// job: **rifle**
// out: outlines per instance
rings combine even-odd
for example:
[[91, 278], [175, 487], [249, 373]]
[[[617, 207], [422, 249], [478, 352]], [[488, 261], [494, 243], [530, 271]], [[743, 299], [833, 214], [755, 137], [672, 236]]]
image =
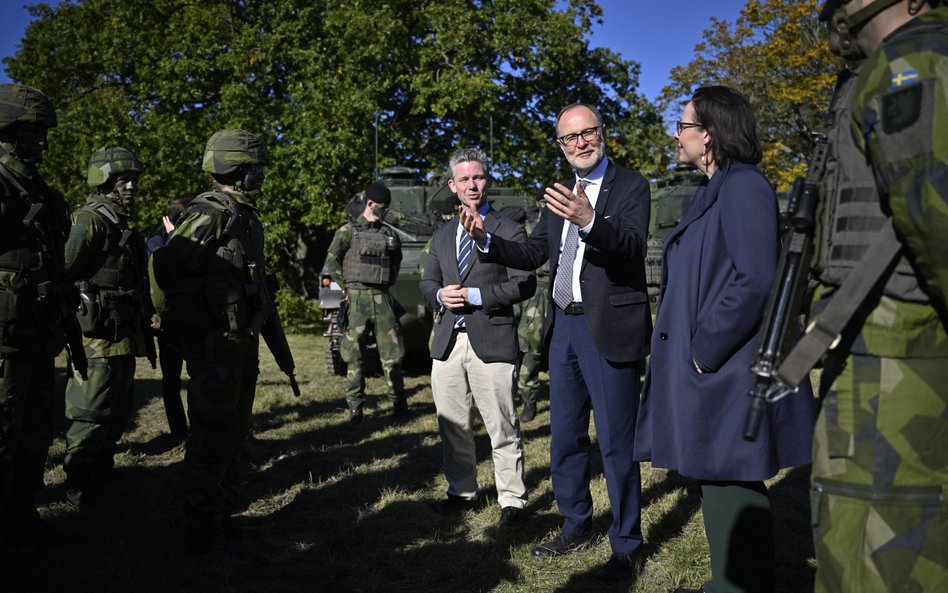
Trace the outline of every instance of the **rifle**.
[[84, 380], [88, 380], [88, 362], [84, 348], [81, 329], [76, 314], [77, 303], [79, 302], [78, 289], [73, 285], [58, 287], [51, 281], [46, 281], [37, 285], [37, 294], [40, 301], [48, 299], [59, 309], [61, 315], [65, 340], [66, 340], [67, 364], [73, 371], [78, 373]]
[[749, 392], [752, 402], [743, 430], [743, 439], [750, 441], [756, 441], [767, 404], [772, 403], [796, 391], [798, 385], [788, 385], [776, 373], [786, 354], [797, 328], [797, 323], [803, 307], [815, 232], [815, 216], [819, 198], [820, 183], [824, 175], [829, 143], [824, 135], [818, 135], [805, 178], [795, 179], [790, 193], [788, 207], [788, 230], [784, 238], [776, 275], [759, 333], [757, 351], [750, 369], [756, 379], [754, 388]]

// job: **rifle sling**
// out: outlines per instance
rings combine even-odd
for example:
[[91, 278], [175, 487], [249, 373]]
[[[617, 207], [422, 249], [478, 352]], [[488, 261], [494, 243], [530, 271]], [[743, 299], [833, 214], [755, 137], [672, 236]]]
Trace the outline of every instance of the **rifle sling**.
[[882, 277], [901, 251], [901, 245], [896, 236], [889, 216], [877, 237], [858, 263], [848, 274], [819, 317], [807, 329], [804, 335], [777, 368], [776, 375], [781, 381], [792, 388], [796, 388], [825, 354], [838, 344], [842, 331], [873, 288]]

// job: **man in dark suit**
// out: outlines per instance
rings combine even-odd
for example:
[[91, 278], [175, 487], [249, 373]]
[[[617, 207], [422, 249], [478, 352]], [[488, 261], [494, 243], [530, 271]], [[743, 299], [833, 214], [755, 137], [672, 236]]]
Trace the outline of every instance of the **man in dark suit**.
[[640, 517], [640, 477], [638, 464], [631, 460], [639, 392], [639, 374], [648, 351], [651, 329], [644, 265], [649, 214], [649, 187], [642, 175], [615, 165], [605, 157], [603, 121], [595, 107], [579, 103], [563, 108], [556, 121], [557, 142], [576, 174], [575, 182], [546, 189], [547, 208], [527, 241], [512, 240], [491, 233], [472, 209], [462, 211], [462, 223], [477, 243], [480, 259], [530, 271], [550, 260], [550, 299], [545, 325], [545, 343], [549, 349], [551, 432], [551, 473], [555, 498], [565, 521], [559, 534], [531, 550], [535, 557], [567, 554], [584, 546], [592, 537], [592, 501], [589, 489], [591, 445], [588, 432], [590, 409], [594, 415], [613, 518], [608, 534], [613, 552], [608, 563], [595, 573], [605, 583], [634, 579], [643, 562]]
[[[491, 440], [498, 500], [501, 507], [499, 526], [506, 529], [521, 527], [526, 499], [523, 444], [513, 397], [519, 349], [513, 305], [530, 297], [535, 291], [535, 278], [532, 273], [509, 269], [499, 264], [480, 262], [474, 252], [473, 242], [455, 217], [433, 235], [420, 289], [428, 304], [437, 311], [431, 348], [432, 364], [431, 381], [443, 446], [445, 475], [448, 483], [447, 498], [441, 505], [444, 510], [461, 510], [472, 507], [477, 492], [475, 443], [472, 427], [473, 405], [477, 407]], [[479, 213], [485, 228], [495, 235], [519, 242], [526, 238], [523, 227], [493, 212], [487, 200], [487, 191], [490, 185], [486, 155], [478, 149], [468, 148], [457, 151], [450, 160], [451, 177], [448, 184], [464, 205]]]

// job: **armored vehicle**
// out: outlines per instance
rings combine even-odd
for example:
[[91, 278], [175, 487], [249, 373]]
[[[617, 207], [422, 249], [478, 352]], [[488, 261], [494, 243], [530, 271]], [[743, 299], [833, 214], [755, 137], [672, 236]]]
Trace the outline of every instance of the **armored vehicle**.
[[665, 239], [684, 216], [698, 187], [705, 177], [694, 169], [679, 167], [667, 178], [655, 182], [651, 189], [651, 210], [646, 262], [646, 277], [651, 308], [654, 314], [657, 308], [661, 283], [663, 246]]
[[[421, 295], [418, 285], [423, 271], [427, 244], [436, 228], [442, 224], [441, 209], [445, 201], [454, 195], [446, 185], [446, 179], [427, 182], [416, 170], [405, 167], [392, 167], [382, 170], [380, 181], [390, 189], [392, 200], [383, 223], [397, 232], [402, 246], [402, 263], [396, 284], [389, 291], [400, 309], [399, 319], [406, 350], [405, 365], [421, 367], [429, 364], [428, 342], [432, 325], [432, 314]], [[345, 310], [340, 308], [342, 304], [342, 291], [335, 285], [320, 288], [319, 299], [324, 320], [328, 323], [326, 336], [330, 338], [326, 347], [327, 370], [332, 374], [345, 375], [345, 364], [341, 359], [339, 346], [344, 332]], [[513, 207], [526, 208], [533, 204], [533, 199], [508, 188], [492, 187], [488, 192], [490, 200], [496, 210]], [[373, 336], [369, 336], [365, 357], [367, 374], [379, 375], [381, 371]], [[352, 220], [362, 212], [362, 206], [356, 197], [347, 204], [346, 212]]]

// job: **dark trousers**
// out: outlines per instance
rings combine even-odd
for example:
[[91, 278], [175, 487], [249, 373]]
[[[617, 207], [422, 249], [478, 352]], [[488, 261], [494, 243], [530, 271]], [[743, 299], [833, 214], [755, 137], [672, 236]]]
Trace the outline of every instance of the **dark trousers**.
[[35, 514], [33, 509], [32, 494], [43, 486], [43, 478], [48, 449], [53, 439], [53, 401], [55, 368], [53, 358], [37, 357], [18, 355], [5, 355], [0, 358], [0, 541], [5, 529]]
[[599, 355], [583, 315], [569, 316], [557, 309], [549, 357], [551, 432], [551, 469], [553, 489], [560, 513], [564, 516], [563, 533], [573, 536], [587, 535], [591, 530], [592, 498], [589, 490], [591, 449], [589, 433], [590, 410], [594, 418], [612, 512], [613, 521], [608, 533], [613, 552], [634, 554], [642, 544], [640, 517], [641, 488], [639, 465], [631, 459], [639, 397], [639, 379], [638, 364], [613, 364]]
[[238, 471], [238, 457], [244, 441], [250, 431], [255, 390], [259, 366], [257, 337], [244, 335], [229, 340], [224, 334], [206, 333], [186, 334], [181, 340], [190, 380], [188, 386], [188, 410], [191, 427], [187, 440], [184, 467], [185, 508], [187, 527], [193, 536], [199, 537], [220, 535], [224, 520], [240, 510], [240, 491]]
[[180, 336], [158, 332], [157, 337], [159, 348], [163, 403], [169, 427], [172, 434], [182, 436], [187, 433], [187, 422], [181, 396], [181, 374], [183, 366], [183, 360], [180, 341]]
[[706, 593], [771, 593], [774, 589], [774, 538], [773, 517], [768, 494], [764, 482], [718, 482], [700, 481], [705, 528], [710, 550], [712, 580], [704, 585]]

